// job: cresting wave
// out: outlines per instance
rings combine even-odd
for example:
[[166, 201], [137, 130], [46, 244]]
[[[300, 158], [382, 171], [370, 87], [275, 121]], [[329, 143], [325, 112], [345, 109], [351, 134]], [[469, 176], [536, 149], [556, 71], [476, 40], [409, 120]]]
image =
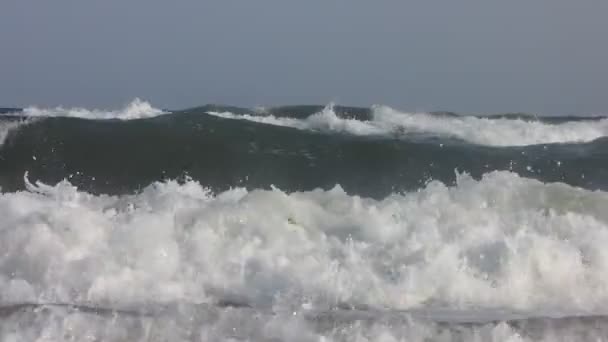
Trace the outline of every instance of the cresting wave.
[[[543, 329], [500, 323], [513, 315], [496, 315], [511, 310], [540, 318], [548, 312], [598, 314], [608, 305], [608, 256], [605, 247], [608, 242], [608, 194], [527, 179], [508, 172], [489, 172], [479, 182], [462, 174], [453, 188], [434, 181], [419, 191], [392, 195], [380, 200], [347, 195], [338, 185], [333, 190], [286, 193], [278, 189], [249, 191], [239, 188], [215, 195], [195, 181], [154, 183], [135, 195], [112, 196], [87, 194], [65, 181], [53, 186], [26, 181], [28, 191], [0, 194], [0, 250], [0, 302], [5, 306], [14, 303], [95, 303], [100, 307], [144, 308], [164, 303], [179, 303], [174, 311], [161, 319], [137, 315], [118, 319], [59, 308], [43, 311], [17, 310], [0, 321], [2, 339], [27, 340], [30, 336], [62, 339], [68, 331], [77, 340], [89, 335], [104, 340], [147, 340], [151, 330], [172, 340], [226, 340], [242, 338], [308, 341], [329, 340], [435, 340], [440, 338], [468, 340], [475, 336], [483, 340], [564, 340], [589, 336], [608, 338], [601, 325], [589, 324], [585, 330], [570, 329], [560, 337], [560, 324], [546, 324]], [[447, 330], [432, 323], [405, 319], [403, 324], [391, 324], [380, 315], [365, 319], [367, 313], [406, 310], [431, 310], [435, 308], [457, 314], [451, 318], [458, 327], [463, 314], [480, 317], [486, 309], [498, 318], [496, 322]], [[210, 304], [223, 302], [246, 303], [242, 306], [193, 312], [188, 303]], [[11, 326], [24, 319], [30, 319], [28, 327], [15, 332]], [[325, 312], [330, 314], [312, 321], [307, 314]], [[336, 314], [334, 307], [352, 308]]]
[[[300, 114], [293, 117], [291, 111], [298, 112], [304, 108], [309, 109], [317, 106], [298, 106], [263, 109], [254, 109], [209, 105], [197, 108], [170, 111], [175, 115], [195, 111], [201, 114], [208, 114], [224, 118], [246, 120], [266, 124], [327, 133], [342, 133], [363, 136], [409, 137], [428, 136], [459, 139], [474, 144], [499, 147], [562, 143], [584, 143], [608, 136], [608, 118], [599, 117], [582, 120], [571, 116], [568, 120], [559, 120], [552, 122], [538, 118], [532, 121], [528, 115], [504, 115], [481, 117], [466, 115], [437, 115], [433, 113], [411, 113], [401, 112], [385, 106], [375, 106], [370, 109], [345, 107], [361, 113], [369, 111], [369, 115], [347, 116], [336, 114], [335, 106], [331, 104], [304, 117]], [[92, 110], [81, 108], [48, 108], [28, 107], [10, 114], [26, 117], [69, 117], [99, 120], [110, 119], [127, 120], [151, 118], [171, 112], [155, 108], [147, 102], [137, 98], [124, 108], [119, 110]]]
[[334, 105], [329, 105], [320, 112], [305, 118], [278, 117], [273, 115], [255, 114], [236, 114], [229, 112], [209, 112], [209, 114], [231, 119], [240, 119], [274, 125], [324, 132], [338, 132], [366, 136], [405, 136], [418, 134], [454, 138], [476, 144], [492, 146], [522, 146], [540, 144], [565, 143], [578, 143], [589, 142], [602, 137], [608, 136], [608, 119], [599, 119], [595, 121], [583, 121], [552, 124], [540, 121], [531, 121], [518, 118], [497, 118], [466, 116], [442, 116], [425, 113], [410, 113], [400, 112], [385, 106], [377, 106], [372, 108], [371, 120], [361, 120], [339, 117], [333, 109]]
[[91, 110], [83, 108], [66, 108], [62, 107], [50, 108], [41, 108], [33, 106], [22, 108], [0, 108], [0, 117], [22, 118], [22, 120], [16, 121], [0, 121], [0, 147], [3, 145], [10, 132], [15, 130], [25, 123], [31, 122], [38, 118], [62, 117], [87, 119], [94, 120], [129, 120], [149, 118], [170, 113], [156, 108], [147, 102], [136, 98], [121, 110], [103, 110], [95, 109]]
[[50, 108], [41, 108], [33, 106], [27, 107], [17, 112], [8, 113], [14, 115], [28, 117], [70, 117], [87, 119], [100, 120], [108, 119], [129, 120], [155, 117], [168, 112], [155, 108], [147, 102], [137, 98], [123, 108], [118, 110], [106, 110], [78, 108], [66, 108], [62, 107]]
[[[16, 122], [21, 126], [11, 130], [0, 149], [0, 188], [12, 192], [24, 189], [22, 176], [29, 171], [33, 178], [52, 185], [66, 178], [82, 189], [95, 194], [126, 194], [136, 192], [156, 181], [180, 178], [187, 175], [218, 193], [237, 186], [252, 189], [268, 189], [272, 184], [286, 191], [303, 191], [318, 188], [329, 189], [339, 183], [348, 193], [380, 199], [394, 192], [417, 190], [430, 180], [438, 180], [448, 184], [455, 183], [455, 170], [468, 173], [476, 179], [493, 170], [511, 171], [525, 177], [538, 179], [544, 182], [562, 182], [583, 188], [608, 190], [608, 169], [605, 163], [608, 158], [608, 138], [601, 138], [588, 143], [535, 145], [519, 147], [497, 147], [471, 144], [443, 137], [423, 137], [413, 134], [406, 137], [358, 136], [351, 134], [328, 134], [242, 120], [232, 120], [204, 114], [213, 108], [205, 107], [141, 120], [95, 120], [59, 117], [29, 120], [24, 124], [14, 121], [0, 121], [11, 125]], [[337, 115], [346, 118], [350, 116], [336, 108]], [[595, 121], [573, 121], [592, 125]], [[359, 113], [359, 118], [364, 119], [366, 113]]]

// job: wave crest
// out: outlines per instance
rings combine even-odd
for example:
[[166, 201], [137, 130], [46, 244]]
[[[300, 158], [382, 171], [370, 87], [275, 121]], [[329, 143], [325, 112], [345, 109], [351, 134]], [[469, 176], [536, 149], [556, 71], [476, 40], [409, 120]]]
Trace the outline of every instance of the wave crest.
[[480, 145], [497, 146], [520, 146], [559, 143], [582, 143], [589, 142], [608, 135], [608, 119], [580, 121], [569, 121], [561, 123], [548, 123], [540, 121], [525, 120], [521, 118], [497, 118], [451, 115], [439, 115], [424, 113], [407, 113], [398, 111], [386, 106], [373, 106], [371, 120], [360, 120], [339, 117], [335, 112], [333, 104], [329, 104], [322, 111], [305, 118], [278, 117], [273, 115], [266, 115], [234, 114], [230, 112], [208, 112], [208, 114], [230, 119], [242, 119], [266, 124], [296, 128], [302, 130], [318, 131], [331, 133], [335, 132], [366, 136], [378, 136], [405, 137], [417, 135], [435, 136], [453, 138]]
[[58, 107], [52, 108], [41, 108], [32, 106], [24, 108], [21, 112], [14, 114], [30, 117], [73, 117], [87, 119], [95, 119], [97, 120], [108, 119], [129, 120], [153, 117], [168, 113], [160, 109], [155, 108], [149, 103], [137, 98], [121, 109], [117, 110], [108, 110], [77, 108], [79, 107], [71, 108]]

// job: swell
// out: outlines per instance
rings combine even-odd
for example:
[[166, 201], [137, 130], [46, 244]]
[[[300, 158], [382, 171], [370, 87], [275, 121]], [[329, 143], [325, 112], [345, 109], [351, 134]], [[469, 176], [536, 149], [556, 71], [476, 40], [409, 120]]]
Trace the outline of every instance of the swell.
[[[10, 107], [0, 107], [0, 114], [7, 115], [54, 117], [79, 117], [87, 119], [138, 119], [156, 116], [169, 113], [215, 112], [229, 112], [239, 115], [247, 114], [268, 115], [284, 118], [304, 119], [320, 112], [328, 106], [324, 105], [289, 105], [283, 106], [250, 108], [217, 104], [211, 104], [183, 109], [165, 110], [156, 109], [146, 101], [136, 98], [123, 109], [110, 111], [98, 110], [90, 110], [82, 108], [66, 108], [62, 107], [50, 108], [43, 108], [32, 106], [24, 108]], [[490, 119], [502, 119], [523, 120], [529, 122], [561, 123], [575, 121], [596, 121], [606, 118], [606, 116], [592, 116], [568, 115], [556, 116], [538, 115], [530, 113], [506, 113], [470, 115], [447, 111], [431, 111], [426, 114], [437, 117], [454, 118], [472, 117]], [[337, 117], [348, 119], [354, 119], [362, 121], [368, 121], [373, 119], [374, 108], [381, 107], [361, 107], [338, 105], [330, 105]]]
[[528, 146], [498, 147], [470, 144], [451, 138], [410, 135], [407, 140], [400, 137], [369, 136], [365, 137], [343, 134], [327, 134], [241, 120], [231, 120], [204, 114], [211, 108], [203, 108], [138, 120], [90, 120], [60, 117], [40, 119], [11, 130], [0, 149], [0, 186], [3, 191], [24, 190], [23, 176], [27, 171], [32, 179], [54, 184], [64, 179], [91, 193], [117, 194], [138, 191], [154, 181], [190, 177], [217, 192], [237, 186], [252, 188], [268, 188], [273, 185], [288, 191], [308, 190], [320, 187], [327, 189], [339, 183], [349, 193], [379, 198], [394, 192], [418, 189], [431, 179], [454, 185], [457, 172], [466, 172], [478, 180], [484, 173], [494, 170], [510, 170], [522, 176], [549, 182], [561, 182], [589, 189], [608, 189], [608, 139], [602, 138], [585, 144], [553, 144]]

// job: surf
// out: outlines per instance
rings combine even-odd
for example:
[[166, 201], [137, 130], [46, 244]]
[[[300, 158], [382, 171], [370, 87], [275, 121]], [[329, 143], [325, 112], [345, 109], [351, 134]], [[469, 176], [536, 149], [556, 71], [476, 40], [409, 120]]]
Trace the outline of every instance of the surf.
[[281, 326], [311, 341], [326, 336], [349, 339], [367, 336], [415, 339], [448, 337], [464, 340], [474, 337], [549, 339], [561, 334], [565, 337], [606, 336], [601, 328], [608, 297], [605, 291], [608, 266], [604, 245], [608, 242], [607, 192], [580, 189], [563, 184], [547, 184], [508, 172], [489, 172], [480, 181], [462, 173], [453, 187], [434, 180], [418, 191], [395, 193], [380, 200], [347, 194], [339, 185], [332, 189], [295, 192], [238, 188], [215, 194], [195, 180], [155, 182], [134, 195], [96, 195], [82, 191], [66, 180], [52, 186], [24, 178], [27, 190], [0, 194], [0, 247], [5, 253], [0, 257], [2, 330], [23, 319], [33, 323], [19, 336], [55, 336], [66, 331], [80, 337], [90, 334], [111, 340], [149, 338], [164, 331], [179, 340], [200, 339], [202, 330], [212, 334], [209, 339], [290, 336]]

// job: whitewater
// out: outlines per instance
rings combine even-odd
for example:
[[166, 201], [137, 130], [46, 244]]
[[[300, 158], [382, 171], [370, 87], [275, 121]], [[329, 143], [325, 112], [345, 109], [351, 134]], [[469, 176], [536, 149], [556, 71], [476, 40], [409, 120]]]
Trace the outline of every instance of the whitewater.
[[607, 150], [608, 122], [606, 118], [549, 120], [524, 117], [485, 117], [402, 112], [383, 106], [362, 109], [334, 106], [278, 108], [269, 110], [214, 106], [167, 111], [138, 99], [118, 110], [31, 107], [0, 114], [0, 341], [537, 341], [608, 340], [608, 215]]
[[266, 124], [290, 127], [302, 130], [345, 133], [364, 136], [404, 136], [416, 134], [424, 134], [455, 138], [472, 143], [491, 146], [522, 146], [539, 144], [588, 142], [608, 135], [608, 119], [604, 119], [594, 122], [570, 122], [558, 124], [550, 124], [542, 122], [508, 118], [486, 118], [471, 116], [452, 117], [432, 115], [427, 113], [411, 113], [401, 112], [385, 106], [376, 106], [372, 108], [373, 115], [372, 120], [366, 121], [338, 117], [333, 109], [333, 105], [329, 105], [320, 112], [304, 119], [287, 118], [261, 114], [238, 115], [228, 112], [209, 112], [209, 114], [225, 118], [247, 120]]
[[[608, 242], [608, 194], [524, 179], [507, 172], [493, 172], [478, 182], [463, 174], [454, 188], [433, 181], [418, 192], [393, 195], [379, 201], [348, 195], [340, 188], [288, 194], [279, 189], [250, 191], [240, 188], [214, 195], [195, 181], [154, 183], [135, 196], [92, 196], [64, 181], [54, 186], [27, 183], [28, 191], [0, 194], [1, 217], [0, 300], [5, 305], [20, 303], [56, 303], [137, 310], [176, 305], [175, 313], [165, 318], [178, 327], [188, 323], [191, 307], [232, 301], [238, 307], [224, 309], [226, 317], [204, 323], [210, 326], [193, 333], [203, 340], [225, 339], [224, 323], [232, 329], [252, 329], [251, 325], [263, 324], [255, 334], [305, 341], [342, 336], [348, 340], [369, 338], [389, 341], [436, 339], [440, 329], [431, 325], [410, 331], [372, 320], [373, 330], [356, 324], [336, 324], [336, 330], [317, 331], [305, 315], [334, 312], [336, 307], [383, 313], [441, 307], [445, 321], [462, 319], [460, 312], [482, 322], [492, 315], [498, 320], [516, 311], [516, 317], [536, 317], [544, 315], [597, 315], [603, 313], [608, 302], [608, 256], [604, 247]], [[110, 317], [52, 307], [48, 318], [33, 318], [31, 326], [14, 332], [12, 316], [0, 322], [0, 335], [26, 341], [34, 335], [59, 340], [67, 332], [97, 336], [110, 327]], [[488, 328], [491, 336], [524, 340], [526, 333], [503, 324]], [[134, 320], [154, 320], [145, 316], [115, 324], [116, 336], [127, 333]], [[26, 309], [15, 316], [28, 318]], [[259, 315], [271, 315], [260, 322]], [[298, 330], [290, 332], [284, 325]]]

